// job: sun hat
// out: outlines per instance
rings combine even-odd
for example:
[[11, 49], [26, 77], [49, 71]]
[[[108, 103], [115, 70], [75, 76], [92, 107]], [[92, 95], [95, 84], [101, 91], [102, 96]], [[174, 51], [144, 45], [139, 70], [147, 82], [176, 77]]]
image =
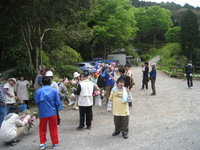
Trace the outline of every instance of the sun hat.
[[53, 72], [51, 71], [47, 71], [45, 75], [46, 76], [54, 77], [53, 76]]
[[15, 82], [16, 84], [16, 79], [14, 78], [10, 78], [9, 77], [8, 82], [11, 81]]
[[76, 78], [80, 76], [81, 75], [77, 72], [74, 72], [73, 77]]

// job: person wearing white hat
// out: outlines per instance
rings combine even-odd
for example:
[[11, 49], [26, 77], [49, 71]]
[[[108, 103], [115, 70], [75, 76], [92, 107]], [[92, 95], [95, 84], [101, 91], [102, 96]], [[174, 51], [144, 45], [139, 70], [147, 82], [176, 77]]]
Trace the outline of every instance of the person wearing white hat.
[[[75, 80], [77, 84], [78, 85], [80, 81], [80, 74], [78, 72], [74, 72], [73, 75], [73, 80]], [[78, 98], [76, 94], [75, 99], [75, 101], [73, 107], [74, 109], [78, 110], [79, 109], [78, 104], [78, 100], [77, 102]], [[72, 100], [72, 102], [73, 102], [73, 101]]]
[[57, 83], [54, 81], [53, 80], [53, 72], [51, 71], [47, 71], [45, 75], [46, 76], [50, 77], [51, 83], [51, 85], [49, 86], [54, 87], [59, 93], [59, 88]]
[[74, 72], [73, 75], [74, 80], [75, 79], [81, 76], [80, 75], [78, 72]]
[[14, 91], [14, 87], [16, 82], [16, 79], [14, 78], [9, 78], [7, 83], [4, 85], [4, 89], [6, 96], [7, 109], [7, 113], [11, 112], [10, 111], [10, 108], [13, 107], [15, 107], [16, 102], [15, 98], [16, 98]]

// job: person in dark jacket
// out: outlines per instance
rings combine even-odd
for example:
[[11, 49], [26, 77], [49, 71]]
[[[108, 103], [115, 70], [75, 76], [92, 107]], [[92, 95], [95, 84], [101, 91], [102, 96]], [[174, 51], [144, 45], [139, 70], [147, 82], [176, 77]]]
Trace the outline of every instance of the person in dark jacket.
[[194, 69], [193, 64], [192, 66], [192, 61], [190, 61], [187, 63], [189, 64], [185, 66], [185, 71], [187, 79], [188, 88], [193, 88], [192, 74]]
[[152, 95], [156, 95], [155, 80], [156, 82], [156, 69], [155, 64], [150, 65], [152, 66], [152, 70], [149, 72], [150, 76], [151, 83], [152, 91], [153, 91], [151, 95], [154, 96]]
[[148, 80], [149, 82], [148, 77], [149, 69], [148, 64], [149, 66], [148, 62], [145, 62], [144, 65], [143, 69], [142, 67], [143, 74], [142, 87], [143, 90], [145, 86], [147, 90], [148, 88]]

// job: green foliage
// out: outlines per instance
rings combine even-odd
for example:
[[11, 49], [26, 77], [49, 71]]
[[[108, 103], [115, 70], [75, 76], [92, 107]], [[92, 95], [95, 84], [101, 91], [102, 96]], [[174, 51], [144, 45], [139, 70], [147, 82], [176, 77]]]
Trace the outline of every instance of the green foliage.
[[180, 42], [180, 32], [181, 28], [179, 27], [175, 27], [171, 28], [168, 28], [170, 29], [166, 32], [165, 37], [167, 42], [171, 43], [175, 43]]
[[74, 66], [70, 65], [64, 65], [66, 66], [62, 66], [56, 71], [60, 77], [67, 77], [68, 79], [72, 79], [73, 77], [73, 73], [76, 72], [81, 73], [81, 70], [78, 68]]
[[8, 76], [9, 78], [13, 77], [18, 78], [21, 76], [23, 76], [28, 80], [30, 81], [31, 80], [33, 81], [36, 75], [36, 73], [34, 67], [35, 66], [29, 65], [24, 64], [24, 65], [19, 66], [11, 72], [10, 72]]
[[61, 43], [59, 47], [60, 48], [54, 49], [56, 50], [51, 51], [49, 58], [50, 58], [50, 62], [53, 66], [53, 68], [54, 66], [56, 70], [57, 69], [63, 66], [68, 65], [72, 65], [77, 62], [82, 61], [82, 59], [79, 53], [74, 50], [68, 46], [64, 45], [64, 43]]
[[183, 50], [183, 55], [187, 57], [188, 59], [193, 60], [194, 51], [198, 46], [199, 39], [199, 35], [197, 19], [196, 15], [191, 11], [193, 10], [188, 9], [181, 20], [181, 46]]
[[147, 18], [146, 23], [148, 24], [148, 28], [149, 32], [153, 34], [154, 38], [154, 48], [156, 45], [156, 36], [159, 32], [163, 32], [165, 33], [172, 25], [172, 21], [170, 17], [171, 17], [171, 12], [169, 10], [156, 6], [151, 6], [153, 7], [149, 7], [146, 11]]
[[187, 58], [179, 54], [181, 54], [181, 47], [179, 43], [170, 43], [168, 44], [164, 46], [162, 46], [164, 47], [160, 49], [160, 53], [162, 65], [173, 65], [184, 66], [187, 61]]
[[103, 46], [104, 46], [105, 53], [108, 48], [111, 49], [117, 47], [121, 47], [131, 38], [135, 38], [137, 29], [136, 25], [135, 16], [134, 18], [135, 9], [131, 4], [129, 0], [98, 0], [95, 6], [93, 15], [91, 17], [91, 22], [94, 22], [94, 26], [92, 26], [94, 35], [93, 44], [97, 44], [97, 43]]

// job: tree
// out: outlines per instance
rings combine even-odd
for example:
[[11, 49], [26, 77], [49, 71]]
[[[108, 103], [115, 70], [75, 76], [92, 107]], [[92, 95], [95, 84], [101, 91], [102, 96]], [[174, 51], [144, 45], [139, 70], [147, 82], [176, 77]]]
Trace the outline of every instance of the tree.
[[178, 27], [168, 28], [170, 29], [166, 32], [165, 37], [167, 42], [176, 43], [180, 42], [180, 30], [181, 30], [180, 26]]
[[127, 43], [130, 38], [134, 38], [136, 36], [137, 26], [136, 28], [136, 23], [134, 15], [135, 9], [132, 5], [129, 0], [98, 0], [95, 6], [94, 11], [92, 17], [91, 15], [90, 23], [93, 22], [93, 26], [92, 27], [94, 36], [93, 40], [93, 44], [96, 45], [98, 44], [99, 46], [103, 45], [104, 53], [104, 57], [106, 57], [107, 53], [116, 48], [123, 47], [123, 45]]
[[197, 19], [196, 15], [194, 14], [192, 10], [188, 9], [184, 15], [183, 16], [181, 20], [181, 46], [183, 51], [183, 55], [185, 55], [188, 59], [193, 60], [194, 51], [198, 46], [198, 41], [199, 35]]
[[161, 32], [165, 33], [172, 25], [172, 21], [170, 17], [171, 16], [171, 12], [169, 10], [156, 6], [151, 6], [153, 7], [149, 7], [146, 11], [146, 16], [147, 14], [146, 19], [147, 19], [146, 22], [147, 26], [148, 24], [148, 29], [151, 34], [153, 34], [154, 44], [154, 49], [156, 46], [156, 38], [157, 34]]
[[86, 17], [86, 13], [89, 9], [92, 2], [92, 0], [82, 0], [84, 1], [76, 0], [67, 0], [69, 1], [62, 0], [58, 1], [50, 0], [19, 0], [21, 1], [13, 0], [9, 0], [1, 3], [5, 14], [9, 14], [10, 20], [9, 24], [13, 23], [19, 33], [21, 33], [21, 36], [18, 33], [18, 37], [22, 37], [26, 47], [26, 53], [28, 57], [29, 63], [34, 65], [38, 70], [38, 65], [42, 63], [42, 53], [44, 40], [46, 33], [50, 31], [54, 31], [67, 34], [66, 30], [70, 30], [70, 31], [74, 30], [73, 25], [78, 25], [82, 18]]

